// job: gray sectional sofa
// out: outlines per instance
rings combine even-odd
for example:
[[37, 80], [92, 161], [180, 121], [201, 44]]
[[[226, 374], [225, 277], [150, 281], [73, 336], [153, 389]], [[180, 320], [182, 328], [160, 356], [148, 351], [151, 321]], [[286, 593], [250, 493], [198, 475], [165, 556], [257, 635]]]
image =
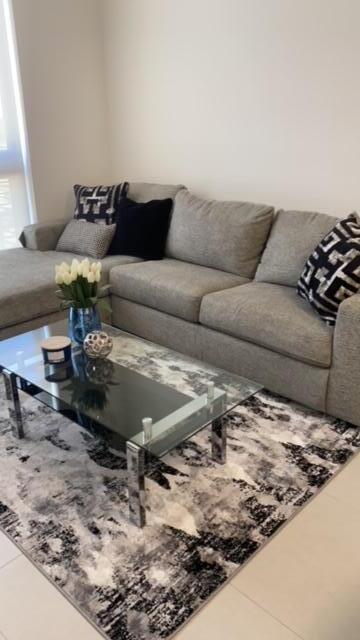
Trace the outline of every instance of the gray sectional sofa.
[[[360, 353], [360, 296], [356, 295], [341, 304], [335, 328], [329, 327], [296, 292], [297, 281], [307, 258], [318, 242], [335, 224], [335, 218], [324, 214], [294, 211], [275, 211], [272, 207], [250, 203], [205, 201], [194, 196], [181, 186], [130, 183], [129, 197], [139, 201], [168, 197], [175, 198], [165, 257], [162, 261], [144, 261], [128, 256], [113, 256], [104, 259], [104, 276], [111, 286], [112, 323], [121, 328], [260, 382], [268, 389], [308, 406], [360, 425], [359, 372], [358, 360]], [[72, 258], [72, 254], [60, 254], [53, 250], [67, 221], [32, 225], [25, 228], [21, 238], [24, 248], [0, 252], [0, 339], [60, 318], [57, 299], [54, 294], [53, 269], [55, 264]]]

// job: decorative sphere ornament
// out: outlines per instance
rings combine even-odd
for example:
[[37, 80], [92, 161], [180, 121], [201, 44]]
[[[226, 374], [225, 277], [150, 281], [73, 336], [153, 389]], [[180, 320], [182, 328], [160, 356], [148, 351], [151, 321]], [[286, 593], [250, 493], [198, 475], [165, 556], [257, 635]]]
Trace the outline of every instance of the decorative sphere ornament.
[[110, 353], [113, 347], [113, 343], [112, 339], [108, 334], [103, 331], [96, 330], [86, 335], [83, 345], [84, 350], [87, 356], [91, 358], [106, 358]]

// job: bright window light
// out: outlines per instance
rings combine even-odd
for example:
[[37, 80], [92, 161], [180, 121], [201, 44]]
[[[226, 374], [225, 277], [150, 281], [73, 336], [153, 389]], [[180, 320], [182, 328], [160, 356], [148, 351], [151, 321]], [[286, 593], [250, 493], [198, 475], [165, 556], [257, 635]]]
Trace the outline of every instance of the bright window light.
[[18, 238], [23, 227], [34, 220], [34, 213], [30, 169], [28, 157], [18, 69], [17, 56], [13, 25], [12, 8], [9, 0], [0, 0], [0, 250], [19, 246]]

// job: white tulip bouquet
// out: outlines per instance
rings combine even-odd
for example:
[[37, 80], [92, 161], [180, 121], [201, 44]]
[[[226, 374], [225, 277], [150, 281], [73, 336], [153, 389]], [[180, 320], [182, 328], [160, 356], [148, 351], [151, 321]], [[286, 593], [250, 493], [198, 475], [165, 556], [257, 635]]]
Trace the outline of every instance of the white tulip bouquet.
[[95, 262], [91, 263], [87, 258], [81, 261], [74, 258], [70, 264], [64, 262], [55, 267], [55, 282], [60, 288], [56, 292], [57, 296], [61, 299], [61, 309], [72, 307], [80, 309], [93, 307], [98, 303], [108, 310], [108, 305], [99, 299], [109, 288], [109, 286], [98, 287], [101, 279], [101, 262]]

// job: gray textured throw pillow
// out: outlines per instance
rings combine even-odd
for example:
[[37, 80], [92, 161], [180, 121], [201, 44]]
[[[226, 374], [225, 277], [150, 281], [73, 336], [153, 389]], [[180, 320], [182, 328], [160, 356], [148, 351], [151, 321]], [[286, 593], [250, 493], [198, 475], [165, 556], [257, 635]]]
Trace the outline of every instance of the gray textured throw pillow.
[[72, 220], [66, 226], [60, 238], [56, 247], [56, 251], [67, 252], [88, 256], [97, 259], [102, 259], [107, 253], [116, 230], [116, 225], [99, 225], [81, 220]]

